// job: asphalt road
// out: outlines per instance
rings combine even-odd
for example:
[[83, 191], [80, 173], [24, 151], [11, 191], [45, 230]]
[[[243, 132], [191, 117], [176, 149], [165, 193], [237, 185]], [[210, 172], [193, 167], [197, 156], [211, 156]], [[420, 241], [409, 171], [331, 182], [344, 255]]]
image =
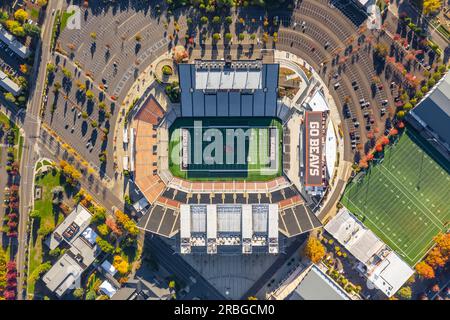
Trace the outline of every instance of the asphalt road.
[[42, 92], [45, 81], [46, 71], [46, 64], [49, 59], [52, 28], [55, 17], [52, 13], [53, 8], [56, 10], [62, 8], [63, 1], [50, 1], [47, 10], [47, 16], [42, 27], [41, 40], [36, 51], [35, 56], [36, 56], [34, 66], [40, 66], [34, 70], [32, 86], [30, 89], [31, 94], [22, 128], [24, 135], [24, 143], [20, 169], [21, 178], [20, 197], [20, 207], [18, 235], [18, 244], [16, 260], [18, 273], [18, 300], [24, 299], [25, 290], [23, 285], [24, 279], [24, 271], [27, 259], [25, 250], [27, 242], [27, 224], [29, 211], [32, 205], [34, 168], [38, 155], [35, 148], [40, 127], [39, 113], [42, 97]]

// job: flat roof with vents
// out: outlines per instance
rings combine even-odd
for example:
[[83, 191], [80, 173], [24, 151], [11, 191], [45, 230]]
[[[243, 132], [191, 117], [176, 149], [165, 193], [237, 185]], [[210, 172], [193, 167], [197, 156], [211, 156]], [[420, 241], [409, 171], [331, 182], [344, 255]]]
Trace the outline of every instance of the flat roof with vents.
[[214, 254], [220, 252], [249, 254], [253, 252], [253, 248], [264, 249], [263, 252], [274, 254], [278, 253], [278, 204], [263, 204], [257, 205], [245, 204], [227, 205], [229, 204], [217, 205], [194, 205], [184, 204], [180, 206], [180, 251], [183, 255], [195, 252]]

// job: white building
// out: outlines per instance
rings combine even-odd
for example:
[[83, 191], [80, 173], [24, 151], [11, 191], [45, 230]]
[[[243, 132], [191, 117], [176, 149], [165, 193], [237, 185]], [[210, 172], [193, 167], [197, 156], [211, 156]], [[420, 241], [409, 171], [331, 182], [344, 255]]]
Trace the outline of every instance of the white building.
[[0, 70], [0, 86], [7, 91], [13, 94], [14, 96], [18, 96], [21, 92], [21, 87], [16, 83], [9, 78], [5, 73]]
[[323, 227], [329, 233], [359, 261], [358, 270], [366, 276], [371, 283], [389, 297], [395, 294], [400, 288], [413, 274], [414, 270], [406, 263], [391, 249], [370, 230], [363, 225], [360, 221], [345, 208], [342, 208], [334, 218]]
[[2, 26], [0, 24], [0, 40], [4, 42], [9, 48], [11, 50], [22, 59], [25, 59], [29, 57], [30, 53], [29, 49], [19, 41], [12, 35]]

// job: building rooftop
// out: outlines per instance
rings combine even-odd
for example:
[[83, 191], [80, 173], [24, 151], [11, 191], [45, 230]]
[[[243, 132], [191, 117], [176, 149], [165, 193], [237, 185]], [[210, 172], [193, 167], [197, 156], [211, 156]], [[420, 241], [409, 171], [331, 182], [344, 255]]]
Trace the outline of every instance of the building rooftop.
[[83, 269], [72, 256], [66, 253], [62, 256], [42, 278], [48, 289], [55, 293], [59, 297], [63, 296], [66, 291], [71, 288], [75, 285], [77, 279], [81, 276]]
[[289, 298], [289, 300], [350, 300], [350, 299], [346, 292], [336, 283], [316, 266], [312, 264], [312, 266], [296, 288], [292, 294]]
[[9, 78], [4, 72], [0, 71], [0, 86], [7, 91], [11, 93], [15, 96], [19, 95], [21, 91], [21, 87], [16, 83]]
[[63, 296], [67, 290], [73, 288], [73, 284], [79, 279], [83, 271], [93, 263], [99, 253], [96, 243], [97, 235], [93, 229], [89, 227], [91, 215], [84, 207], [78, 205], [55, 230], [50, 237], [47, 238], [46, 243], [51, 250], [55, 249], [64, 241], [69, 247], [66, 251], [43, 277], [44, 282], [50, 290], [54, 292], [59, 297]]
[[52, 250], [59, 246], [62, 241], [64, 241], [70, 244], [73, 241], [86, 229], [90, 222], [91, 216], [90, 212], [81, 205], [77, 205], [76, 207], [64, 220], [54, 231], [51, 236], [47, 238], [45, 242], [50, 249]]
[[266, 252], [273, 253], [278, 253], [278, 204], [261, 204], [257, 205], [245, 204], [226, 204], [194, 205], [184, 204], [180, 206], [180, 231], [181, 253], [185, 254], [199, 251], [203, 252], [205, 247], [208, 254], [216, 254], [220, 249], [228, 252], [235, 251], [240, 253], [251, 254], [254, 247], [267, 248]]
[[179, 64], [179, 72], [181, 95], [181, 112], [183, 117], [228, 116], [277, 116], [278, 68], [279, 64], [263, 64], [261, 60], [243, 61], [205, 61], [201, 60], [191, 64]]
[[359, 260], [362, 266], [360, 270], [364, 272], [368, 280], [374, 284], [377, 288], [390, 297], [407, 281], [414, 272], [403, 260], [382, 241], [370, 230], [365, 227], [358, 219], [345, 208], [342, 208], [335, 217], [328, 222], [323, 228], [329, 233], [357, 259]]
[[347, 250], [360, 261], [364, 263], [368, 263], [371, 257], [382, 249], [385, 245], [372, 231], [368, 229], [347, 210], [342, 210], [323, 228], [337, 240], [344, 245]]
[[26, 59], [30, 54], [30, 52], [28, 48], [19, 41], [2, 26], [0, 26], [0, 38], [4, 43], [8, 45], [9, 49], [10, 49], [21, 58]]
[[117, 291], [117, 289], [108, 281], [106, 280], [102, 282], [99, 287], [99, 290], [110, 298], [114, 296]]
[[137, 278], [130, 280], [111, 297], [111, 300], [165, 300], [170, 299], [172, 295], [169, 286], [162, 286], [157, 282], [153, 283], [145, 280], [139, 277], [135, 277]]
[[450, 131], [448, 126], [450, 122], [450, 75], [448, 72], [438, 83], [432, 91], [410, 112], [410, 116], [414, 117], [422, 126], [432, 131], [443, 144], [445, 144], [447, 149], [450, 149]]

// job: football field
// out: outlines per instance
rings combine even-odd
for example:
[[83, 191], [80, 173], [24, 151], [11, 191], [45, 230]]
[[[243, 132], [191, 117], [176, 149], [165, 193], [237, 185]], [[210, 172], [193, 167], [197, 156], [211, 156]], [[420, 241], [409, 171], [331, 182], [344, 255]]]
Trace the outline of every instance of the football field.
[[245, 180], [252, 181], [267, 181], [281, 175], [281, 164], [282, 126], [278, 120], [270, 118], [182, 118], [176, 120], [169, 130], [170, 142], [170, 169], [173, 174], [178, 177], [195, 181]]
[[449, 228], [450, 220], [450, 164], [436, 152], [432, 147], [413, 131], [409, 129], [400, 138], [396, 144], [386, 149], [384, 159], [376, 165], [371, 167], [365, 176], [358, 181], [354, 181], [348, 185], [341, 202], [367, 226], [400, 255], [408, 263], [413, 266], [425, 255], [432, 245], [434, 237], [441, 231], [445, 231]]

